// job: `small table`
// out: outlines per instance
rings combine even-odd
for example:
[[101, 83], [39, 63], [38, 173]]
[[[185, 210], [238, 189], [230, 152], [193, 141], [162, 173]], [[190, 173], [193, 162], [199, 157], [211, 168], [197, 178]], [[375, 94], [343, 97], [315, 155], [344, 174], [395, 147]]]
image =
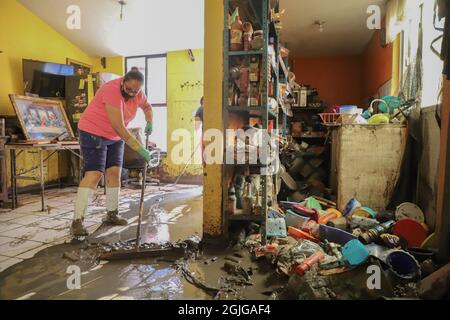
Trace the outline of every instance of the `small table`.
[[[44, 184], [45, 186], [44, 171], [44, 163], [43, 152], [48, 151], [54, 151], [46, 159], [61, 151], [69, 151], [77, 156], [79, 160], [81, 159], [80, 147], [78, 143], [61, 143], [40, 144], [20, 143], [10, 143], [6, 145], [6, 148], [10, 150], [11, 181], [12, 205], [12, 209], [17, 208], [17, 180], [28, 180], [40, 182], [42, 211], [45, 211], [45, 197], [44, 193], [45, 191]], [[24, 151], [28, 151], [31, 150], [37, 150], [39, 157], [39, 176], [25, 176], [24, 173], [17, 175], [16, 170], [16, 158]], [[60, 161], [58, 158], [58, 182], [61, 187], [60, 166]], [[80, 178], [82, 173], [81, 167], [83, 161], [79, 161], [79, 172]], [[36, 167], [24, 172], [26, 173], [34, 170]]]

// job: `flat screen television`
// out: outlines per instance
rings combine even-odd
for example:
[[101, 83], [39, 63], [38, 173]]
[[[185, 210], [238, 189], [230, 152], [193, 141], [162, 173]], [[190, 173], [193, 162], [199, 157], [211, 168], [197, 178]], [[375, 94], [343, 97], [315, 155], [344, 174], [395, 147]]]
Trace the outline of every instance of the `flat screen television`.
[[65, 98], [65, 77], [74, 75], [75, 71], [73, 66], [62, 64], [38, 61], [34, 60], [23, 59], [23, 70], [24, 92], [27, 93], [37, 94], [41, 97], [54, 97]]

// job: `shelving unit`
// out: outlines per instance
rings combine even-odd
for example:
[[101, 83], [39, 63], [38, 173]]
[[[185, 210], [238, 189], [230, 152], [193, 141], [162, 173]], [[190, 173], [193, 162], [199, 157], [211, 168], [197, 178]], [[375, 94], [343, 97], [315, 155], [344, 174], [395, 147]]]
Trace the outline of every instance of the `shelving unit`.
[[[273, 129], [278, 130], [278, 118], [279, 108], [272, 110], [269, 105], [269, 87], [270, 79], [273, 79], [274, 93], [273, 98], [278, 101], [279, 93], [279, 40], [274, 23], [270, 21], [270, 4], [275, 2], [268, 0], [224, 0], [224, 33], [223, 37], [224, 49], [223, 109], [224, 129], [229, 128], [229, 118], [230, 112], [241, 112], [246, 114], [251, 118], [255, 117], [260, 119], [261, 130], [269, 130], [269, 122], [273, 120]], [[262, 243], [266, 243], [266, 225], [269, 206], [268, 201], [268, 195], [273, 189], [269, 190], [269, 179], [273, 179], [271, 185], [276, 186], [276, 175], [260, 175], [261, 197], [261, 214], [257, 215], [251, 214], [243, 214], [237, 209], [234, 214], [227, 213], [227, 204], [229, 196], [229, 184], [238, 168], [246, 168], [249, 172], [269, 167], [265, 165], [243, 164], [226, 164], [226, 151], [224, 157], [222, 189], [223, 196], [222, 213], [227, 231], [230, 221], [251, 221], [260, 223]], [[236, 59], [249, 58], [255, 56], [259, 57], [259, 98], [260, 102], [258, 106], [229, 106], [230, 76], [229, 71]], [[264, 47], [260, 50], [238, 51], [230, 51], [230, 37], [228, 25], [228, 14], [234, 11], [236, 7], [239, 7], [240, 16], [244, 22], [251, 22], [255, 30], [262, 30]], [[269, 52], [269, 39], [273, 40], [273, 51], [271, 56]], [[269, 71], [270, 58], [273, 63]], [[271, 198], [276, 202], [276, 195]]]
[[[317, 125], [315, 123], [321, 123], [319, 113], [323, 112], [324, 106], [318, 107], [307, 106], [305, 107], [292, 107], [293, 117], [288, 121], [288, 125], [292, 125], [296, 122], [302, 123], [300, 132], [291, 132], [293, 139], [299, 144], [304, 142], [310, 146], [307, 148], [312, 148], [316, 150], [322, 150], [322, 152], [306, 156], [305, 154], [297, 154], [296, 161], [304, 164], [289, 168], [289, 173], [294, 180], [299, 184], [304, 183], [314, 187], [312, 189], [319, 187], [319, 190], [325, 189], [329, 182], [329, 175], [330, 169], [329, 165], [330, 161], [330, 150], [328, 142], [330, 137], [321, 124]], [[317, 189], [311, 194], [322, 196], [322, 194], [316, 194]], [[313, 120], [313, 116], [318, 117], [317, 121]]]

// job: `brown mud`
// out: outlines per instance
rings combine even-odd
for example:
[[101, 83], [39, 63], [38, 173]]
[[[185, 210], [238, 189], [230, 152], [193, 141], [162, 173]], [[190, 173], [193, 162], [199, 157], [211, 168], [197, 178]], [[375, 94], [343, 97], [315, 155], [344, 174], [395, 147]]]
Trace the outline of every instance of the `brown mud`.
[[[236, 253], [236, 249], [222, 250], [206, 248], [196, 261], [190, 260], [186, 264], [193, 275], [209, 287], [220, 288], [225, 286], [229, 289], [219, 294], [204, 289], [187, 281], [184, 275], [174, 263], [178, 257], [164, 257], [153, 259], [141, 259], [106, 262], [98, 260], [102, 243], [112, 243], [134, 239], [136, 235], [137, 220], [125, 227], [116, 227], [102, 226], [88, 237], [87, 242], [78, 244], [66, 243], [47, 248], [31, 258], [11, 267], [0, 274], [0, 299], [74, 299], [78, 300], [111, 299], [212, 299], [216, 296], [225, 299], [268, 299], [271, 292], [287, 280], [280, 282], [269, 264], [252, 262], [247, 250], [243, 249]], [[166, 195], [157, 195], [146, 200], [145, 207], [146, 214], [142, 228], [142, 242], [157, 243], [174, 242], [185, 239], [195, 234], [202, 235], [202, 204], [201, 187]], [[251, 270], [251, 285], [243, 286], [226, 286], [227, 282], [222, 280], [230, 275], [223, 269], [225, 262], [237, 262], [246, 270]], [[81, 273], [80, 289], [69, 289], [72, 279], [68, 269], [78, 266]], [[138, 202], [130, 200], [130, 209], [122, 215], [129, 220], [138, 215]]]

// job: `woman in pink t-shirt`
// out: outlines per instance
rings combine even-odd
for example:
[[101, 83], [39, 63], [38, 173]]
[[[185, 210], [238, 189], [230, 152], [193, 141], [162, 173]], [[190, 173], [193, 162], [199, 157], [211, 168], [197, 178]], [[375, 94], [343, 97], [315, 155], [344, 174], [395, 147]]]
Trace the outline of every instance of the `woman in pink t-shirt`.
[[125, 128], [136, 116], [137, 108], [143, 108], [147, 123], [145, 132], [151, 134], [153, 117], [151, 105], [147, 102], [147, 98], [141, 89], [144, 81], [144, 76], [135, 67], [123, 77], [109, 82], [101, 87], [83, 114], [78, 124], [79, 138], [84, 168], [84, 176], [78, 188], [73, 221], [71, 228], [72, 234], [76, 237], [89, 235], [82, 223], [92, 196], [102, 176], [105, 175], [106, 181], [106, 203], [107, 215], [105, 222], [115, 225], [126, 225], [127, 221], [119, 216], [118, 211], [121, 171], [123, 159], [124, 143], [140, 154], [145, 160], [150, 161], [150, 152]]

